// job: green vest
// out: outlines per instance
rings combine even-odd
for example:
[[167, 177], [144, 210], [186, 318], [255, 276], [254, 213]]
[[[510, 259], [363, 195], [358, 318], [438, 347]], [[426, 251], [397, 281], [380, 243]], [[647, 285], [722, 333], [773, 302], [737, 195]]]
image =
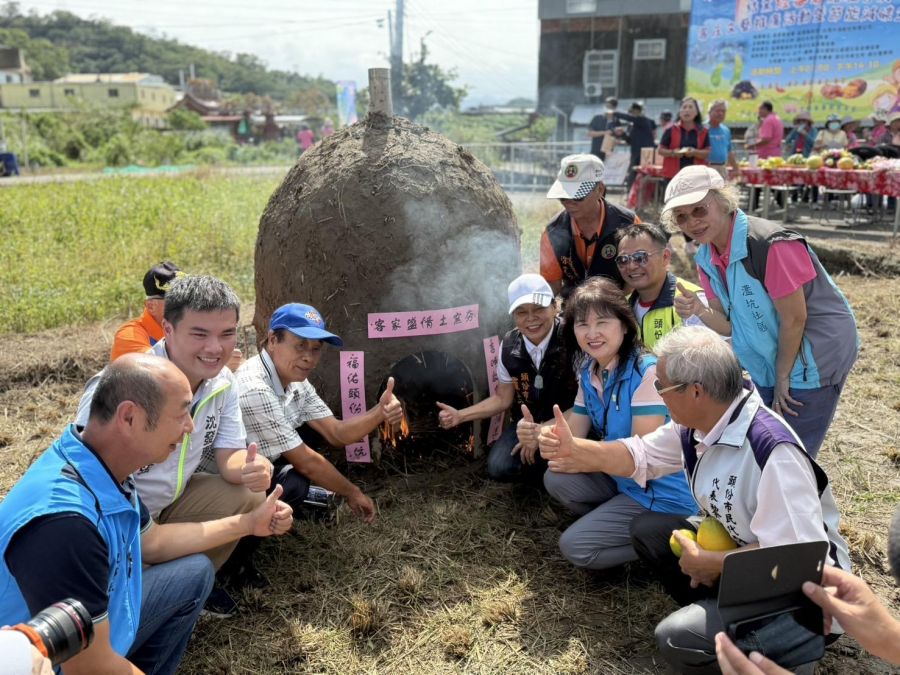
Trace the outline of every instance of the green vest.
[[[641, 340], [648, 350], [653, 350], [658, 341], [676, 327], [682, 324], [681, 318], [674, 310], [674, 299], [677, 292], [676, 284], [680, 283], [684, 287], [693, 292], [702, 292], [702, 287], [677, 277], [667, 272], [667, 278], [658, 296], [651, 307], [640, 321], [638, 335]], [[633, 292], [629, 300], [633, 307], [638, 297], [637, 292]]]

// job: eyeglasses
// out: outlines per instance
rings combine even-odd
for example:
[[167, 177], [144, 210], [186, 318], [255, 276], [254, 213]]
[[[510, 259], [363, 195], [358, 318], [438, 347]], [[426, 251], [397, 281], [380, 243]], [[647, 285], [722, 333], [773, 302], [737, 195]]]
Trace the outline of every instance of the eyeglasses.
[[658, 250], [649, 252], [643, 250], [639, 250], [632, 254], [622, 254], [615, 257], [615, 264], [620, 267], [625, 267], [632, 261], [636, 264], [642, 267], [647, 265], [651, 256], [661, 252]]
[[686, 225], [691, 219], [699, 219], [705, 217], [709, 211], [709, 207], [705, 204], [699, 204], [693, 208], [690, 214], [684, 213], [679, 213], [674, 215], [674, 220], [677, 225], [680, 226]]
[[657, 394], [662, 395], [671, 391], [688, 386], [688, 384], [684, 383], [676, 384], [663, 388], [659, 380], [655, 378], [654, 383], [654, 387], [656, 390]]

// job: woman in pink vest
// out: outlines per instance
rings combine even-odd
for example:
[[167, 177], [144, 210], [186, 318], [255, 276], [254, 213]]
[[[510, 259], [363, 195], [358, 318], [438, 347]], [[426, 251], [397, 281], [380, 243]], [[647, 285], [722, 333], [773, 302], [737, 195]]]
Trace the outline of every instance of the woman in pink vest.
[[708, 156], [710, 147], [707, 131], [703, 125], [702, 116], [698, 102], [694, 98], [688, 97], [682, 100], [679, 112], [679, 119], [673, 126], [664, 132], [659, 144], [659, 153], [663, 158], [663, 175], [668, 181], [681, 169], [692, 164], [705, 164]]

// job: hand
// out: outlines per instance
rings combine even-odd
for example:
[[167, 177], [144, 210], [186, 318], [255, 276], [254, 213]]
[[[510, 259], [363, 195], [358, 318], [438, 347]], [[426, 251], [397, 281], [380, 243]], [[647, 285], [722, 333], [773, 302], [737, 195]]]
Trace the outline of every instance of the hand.
[[534, 465], [536, 456], [538, 450], [538, 446], [530, 447], [525, 447], [520, 441], [513, 446], [510, 454], [513, 456], [520, 453], [520, 458], [523, 464]]
[[265, 501], [247, 515], [249, 522], [249, 534], [258, 537], [264, 537], [283, 534], [289, 530], [293, 523], [293, 516], [291, 507], [287, 504], [278, 500], [283, 491], [283, 485], [277, 484]]
[[376, 518], [376, 508], [373, 501], [361, 491], [358, 490], [347, 497], [347, 503], [352, 513], [366, 523], [371, 524]]
[[573, 436], [566, 420], [558, 405], [553, 405], [554, 425], [542, 427], [539, 438], [539, 444], [541, 456], [551, 462], [550, 470], [555, 470], [552, 463], [560, 458], [571, 455], [573, 443]]
[[440, 402], [436, 402], [437, 407], [441, 410], [438, 414], [439, 426], [444, 429], [450, 429], [455, 427], [461, 423], [460, 415], [458, 410], [450, 406]]
[[788, 674], [792, 672], [782, 668], [756, 651], [751, 652], [748, 658], [728, 637], [725, 633], [721, 632], [715, 636], [716, 650], [719, 665], [723, 675], [769, 675]]
[[774, 388], [772, 407], [774, 411], [782, 415], [798, 416], [800, 414], [789, 406], [802, 407], [804, 404], [792, 398], [789, 393], [789, 378], [777, 378]]
[[803, 584], [803, 592], [815, 603], [823, 609], [825, 621], [824, 630], [826, 635], [830, 633], [832, 620], [836, 619], [849, 635], [853, 637], [866, 649], [877, 656], [887, 659], [891, 652], [895, 650], [900, 634], [900, 622], [893, 618], [873, 593], [865, 581], [849, 573], [827, 565], [823, 572], [823, 587], [808, 581]]
[[383, 418], [392, 427], [401, 423], [403, 416], [403, 410], [400, 401], [394, 396], [393, 391], [395, 382], [393, 377], [389, 377], [387, 383], [385, 390], [379, 399], [379, 404]]
[[234, 373], [243, 362], [243, 358], [242, 351], [237, 348], [233, 348], [231, 356], [226, 364], [227, 367]]
[[258, 447], [256, 443], [252, 443], [247, 447], [245, 462], [242, 468], [241, 477], [241, 483], [252, 492], [265, 492], [270, 488], [273, 471], [273, 467], [270, 461], [265, 457], [257, 453]]
[[522, 403], [521, 407], [522, 417], [517, 424], [517, 437], [521, 447], [527, 449], [533, 453], [538, 449], [538, 442], [541, 425], [535, 423], [533, 416], [526, 405]]
[[686, 320], [694, 315], [698, 316], [708, 309], [700, 300], [696, 293], [686, 288], [679, 282], [676, 287], [677, 291], [673, 303], [674, 308], [676, 312], [682, 320]]
[[691, 588], [697, 588], [701, 585], [712, 587], [720, 576], [723, 567], [724, 553], [703, 550], [695, 541], [685, 536], [679, 531], [675, 530], [673, 535], [681, 546], [682, 552], [679, 562], [682, 572], [691, 578], [690, 584]]

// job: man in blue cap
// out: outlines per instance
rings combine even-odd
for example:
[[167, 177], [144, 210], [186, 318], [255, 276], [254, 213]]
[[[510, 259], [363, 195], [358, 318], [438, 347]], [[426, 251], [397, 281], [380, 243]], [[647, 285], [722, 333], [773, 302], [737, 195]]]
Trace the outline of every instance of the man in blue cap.
[[[392, 425], [401, 422], [402, 407], [393, 393], [394, 381], [391, 377], [377, 404], [362, 414], [343, 420], [338, 420], [307, 379], [318, 364], [326, 343], [339, 347], [344, 344], [339, 337], [327, 331], [322, 315], [314, 307], [298, 303], [289, 303], [278, 308], [271, 317], [267, 340], [260, 353], [243, 364], [237, 372], [241, 411], [249, 440], [258, 444], [259, 453], [275, 464], [270, 491], [280, 484], [284, 490], [281, 499], [300, 513], [308, 499], [311, 485], [320, 486], [345, 498], [352, 512], [368, 524], [376, 518], [375, 506], [371, 499], [336, 469], [326, 458], [303, 441], [297, 429], [306, 424], [333, 446], [338, 447], [358, 442], [386, 421]], [[265, 580], [253, 567], [252, 554], [260, 541], [247, 537], [222, 571], [230, 575], [232, 587], [265, 585]]]

